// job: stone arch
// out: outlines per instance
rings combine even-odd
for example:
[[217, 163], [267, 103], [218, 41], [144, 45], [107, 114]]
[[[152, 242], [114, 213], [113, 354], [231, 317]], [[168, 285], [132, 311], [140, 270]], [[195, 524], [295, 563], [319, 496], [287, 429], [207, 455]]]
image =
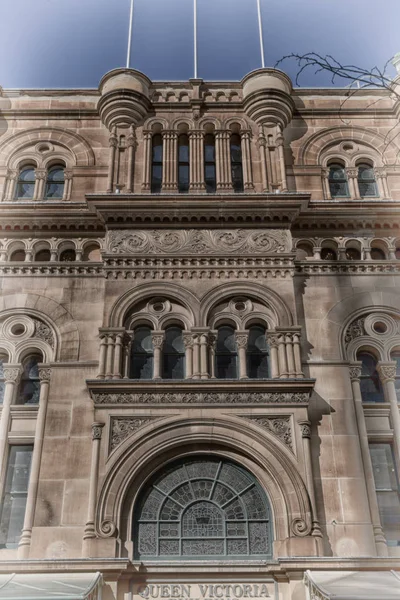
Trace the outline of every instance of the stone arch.
[[[317, 358], [333, 360], [337, 359], [342, 360], [348, 360], [343, 341], [344, 337], [344, 333], [348, 325], [359, 316], [369, 312], [386, 312], [393, 315], [400, 316], [400, 305], [398, 294], [393, 291], [382, 290], [380, 291], [363, 291], [353, 294], [337, 303], [332, 307], [321, 321], [318, 332], [315, 337], [315, 343], [313, 353], [313, 359]], [[332, 348], [338, 348], [334, 352]]]
[[204, 129], [207, 124], [211, 124], [214, 126], [215, 130], [223, 128], [222, 127], [221, 120], [216, 117], [208, 115], [205, 115], [203, 118], [199, 119], [198, 124], [198, 129]]
[[174, 284], [163, 282], [165, 283], [151, 283], [143, 284], [129, 290], [118, 299], [111, 308], [110, 312], [105, 321], [109, 327], [122, 327], [124, 322], [125, 316], [130, 307], [138, 301], [151, 297], [170, 297], [183, 304], [193, 316], [193, 322], [196, 323], [199, 308], [199, 301], [197, 297], [189, 291], [184, 288]]
[[158, 117], [153, 117], [145, 121], [143, 128], [146, 130], [150, 130], [156, 125], [161, 125], [162, 130], [163, 129], [169, 129], [170, 126], [169, 121], [164, 118], [157, 116]]
[[133, 506], [149, 478], [158, 470], [173, 460], [197, 454], [220, 456], [230, 459], [248, 469], [255, 477], [269, 498], [273, 517], [274, 538], [276, 542], [298, 535], [310, 535], [312, 516], [308, 493], [300, 474], [296, 460], [271, 434], [260, 435], [259, 428], [236, 417], [226, 416], [222, 418], [178, 418], [174, 416], [150, 423], [124, 441], [110, 457], [107, 471], [100, 491], [96, 517], [96, 527], [101, 537], [117, 536], [123, 541], [128, 540], [131, 531]]
[[207, 323], [209, 313], [213, 306], [228, 296], [235, 295], [247, 296], [255, 298], [271, 307], [275, 315], [276, 321], [276, 326], [291, 326], [293, 323], [293, 317], [291, 312], [285, 301], [274, 291], [269, 288], [255, 283], [249, 282], [244, 283], [240, 282], [231, 282], [220, 285], [214, 288], [203, 296], [201, 300], [201, 304], [199, 325], [201, 326]]
[[78, 360], [79, 356], [79, 334], [77, 326], [71, 314], [62, 306], [54, 300], [43, 295], [28, 293], [11, 293], [3, 295], [0, 299], [0, 316], [5, 316], [9, 313], [13, 315], [20, 314], [34, 316], [42, 320], [49, 325], [55, 334], [56, 342], [54, 353], [54, 359], [57, 361], [65, 361]]
[[72, 154], [74, 158], [76, 166], [93, 166], [95, 163], [95, 156], [92, 148], [86, 139], [75, 132], [65, 129], [54, 127], [40, 127], [26, 130], [12, 134], [0, 143], [0, 163], [7, 164], [11, 155], [27, 146], [30, 146], [41, 141], [49, 141], [56, 142]]
[[188, 130], [193, 129], [193, 123], [190, 119], [183, 117], [178, 117], [171, 122], [171, 129], [176, 130], [178, 130], [179, 126], [182, 125], [186, 125]]
[[228, 117], [223, 123], [224, 130], [225, 129], [229, 129], [231, 125], [238, 124], [240, 127], [240, 131], [247, 130], [251, 130], [251, 126], [250, 125], [244, 118], [240, 117]]
[[382, 135], [372, 130], [356, 126], [336, 126], [330, 128], [324, 129], [313, 134], [305, 141], [299, 152], [299, 165], [312, 165], [319, 164], [322, 151], [333, 143], [348, 140], [353, 140], [369, 147], [374, 151], [378, 152], [384, 164], [395, 163], [398, 158], [400, 151], [399, 146], [393, 141], [389, 141]]

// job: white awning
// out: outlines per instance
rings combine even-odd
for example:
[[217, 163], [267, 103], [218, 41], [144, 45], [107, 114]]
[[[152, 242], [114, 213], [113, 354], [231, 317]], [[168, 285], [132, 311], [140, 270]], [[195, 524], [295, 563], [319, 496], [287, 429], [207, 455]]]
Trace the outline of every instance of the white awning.
[[34, 573], [30, 574], [25, 574], [15, 573], [6, 575], [0, 574], [0, 600], [97, 600], [98, 591], [102, 581], [101, 573], [96, 573], [74, 573], [60, 574], [54, 573], [38, 574]]
[[327, 600], [400, 600], [400, 572], [392, 571], [306, 571], [304, 577], [304, 581], [308, 590], [310, 599]]

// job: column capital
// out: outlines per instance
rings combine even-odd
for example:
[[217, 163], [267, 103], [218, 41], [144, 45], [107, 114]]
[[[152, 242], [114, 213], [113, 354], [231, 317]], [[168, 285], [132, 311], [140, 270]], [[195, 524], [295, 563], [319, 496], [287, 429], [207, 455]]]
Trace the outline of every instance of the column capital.
[[44, 382], [49, 382], [51, 377], [51, 368], [49, 364], [43, 363], [38, 365], [39, 373], [39, 378], [41, 383]]
[[351, 381], [357, 381], [360, 379], [361, 373], [362, 365], [361, 361], [354, 361], [356, 362], [351, 362], [349, 365], [349, 373]]
[[358, 169], [356, 168], [346, 168], [346, 173], [349, 178], [357, 178], [358, 176]]
[[194, 343], [193, 335], [192, 332], [188, 331], [184, 332], [183, 332], [182, 336], [183, 342], [185, 349], [192, 348]]
[[116, 148], [117, 148], [118, 144], [118, 139], [114, 131], [113, 131], [110, 136], [109, 139], [109, 147]]
[[246, 330], [237, 330], [235, 333], [235, 339], [238, 349], [242, 348], [246, 349], [248, 344], [248, 338], [249, 332]]
[[265, 335], [268, 343], [270, 347], [277, 347], [279, 342], [278, 341], [278, 333], [275, 331], [269, 331], [267, 330]]
[[378, 362], [377, 366], [377, 370], [379, 374], [380, 378], [382, 382], [395, 381], [396, 377], [396, 370], [397, 364], [394, 360], [389, 362]]
[[18, 170], [16, 169], [12, 169], [8, 168], [7, 170], [6, 177], [11, 180], [16, 180], [18, 177]]
[[6, 383], [10, 382], [14, 383], [18, 383], [20, 379], [22, 373], [22, 369], [21, 365], [12, 364], [8, 363], [10, 364], [5, 364], [3, 368], [4, 375], [4, 379]]
[[387, 176], [387, 172], [385, 168], [383, 167], [375, 167], [374, 172], [376, 178], [386, 178]]
[[328, 167], [323, 167], [321, 170], [322, 177], [325, 179], [329, 179], [330, 172], [330, 168]]
[[102, 434], [102, 430], [105, 424], [101, 422], [94, 422], [91, 427], [92, 429], [92, 440], [101, 440]]
[[45, 180], [47, 177], [47, 170], [45, 169], [36, 169], [35, 172], [35, 179], [40, 180]]
[[64, 179], [67, 180], [71, 180], [73, 177], [73, 173], [72, 169], [65, 169], [64, 172]]
[[161, 330], [155, 330], [151, 332], [151, 336], [154, 349], [155, 348], [163, 349], [162, 348], [165, 337], [165, 331]]
[[302, 436], [302, 438], [311, 438], [311, 422], [307, 420], [303, 421], [299, 421], [298, 423], [300, 427]]

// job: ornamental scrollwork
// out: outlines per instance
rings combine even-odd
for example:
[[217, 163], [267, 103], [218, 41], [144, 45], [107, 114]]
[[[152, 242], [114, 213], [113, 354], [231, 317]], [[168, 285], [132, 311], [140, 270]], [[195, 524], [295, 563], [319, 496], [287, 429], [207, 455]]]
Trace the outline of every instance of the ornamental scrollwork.
[[96, 422], [92, 424], [92, 440], [101, 440], [102, 434], [102, 428], [104, 427], [104, 423], [102, 423]]
[[6, 367], [6, 365], [3, 369], [5, 383], [10, 382], [18, 383], [21, 376], [21, 371], [19, 367]]
[[108, 252], [114, 254], [146, 254], [169, 255], [173, 254], [204, 255], [238, 254], [242, 255], [267, 254], [278, 254], [290, 252], [291, 246], [290, 234], [286, 230], [271, 229], [267, 231], [251, 230], [193, 230], [184, 231], [166, 230], [135, 231], [125, 230], [108, 231], [106, 239], [106, 247]]
[[311, 524], [307, 524], [305, 520], [301, 518], [294, 518], [291, 524], [291, 529], [295, 536], [302, 537], [309, 535], [311, 531]]
[[252, 392], [248, 393], [222, 392], [182, 392], [174, 393], [170, 392], [160, 393], [131, 393], [125, 392], [109, 393], [97, 392], [92, 390], [92, 396], [95, 403], [103, 405], [110, 404], [115, 405], [122, 404], [124, 405], [135, 404], [233, 404], [306, 404], [309, 400], [309, 396], [308, 392], [299, 392], [295, 393], [285, 392]]
[[365, 326], [364, 327], [365, 321], [365, 317], [354, 320], [348, 327], [346, 331], [345, 338], [345, 342], [346, 346], [354, 339], [361, 336], [366, 335]]
[[293, 450], [293, 445], [291, 425], [291, 420], [290, 416], [276, 417], [257, 416], [255, 417], [245, 417], [268, 431], [279, 438], [292, 452]]
[[46, 324], [39, 320], [33, 319], [35, 329], [34, 330], [34, 334], [32, 336], [45, 342], [54, 350], [54, 337], [52, 332], [50, 328]]
[[110, 450], [112, 451], [124, 441], [130, 434], [134, 432], [141, 427], [153, 420], [153, 417], [144, 417], [140, 418], [134, 417], [119, 417], [117, 418], [112, 418], [111, 422], [110, 443]]
[[107, 519], [102, 521], [99, 528], [99, 532], [101, 536], [101, 537], [106, 538], [114, 537], [118, 534], [118, 530], [114, 522], [110, 519]]

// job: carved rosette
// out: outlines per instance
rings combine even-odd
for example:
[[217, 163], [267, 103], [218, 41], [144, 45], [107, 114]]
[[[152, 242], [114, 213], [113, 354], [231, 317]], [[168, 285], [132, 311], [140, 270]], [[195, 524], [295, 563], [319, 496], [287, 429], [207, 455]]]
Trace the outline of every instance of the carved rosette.
[[93, 441], [97, 440], [101, 440], [102, 434], [102, 430], [104, 426], [104, 423], [98, 422], [96, 422], [92, 424], [92, 439]]

